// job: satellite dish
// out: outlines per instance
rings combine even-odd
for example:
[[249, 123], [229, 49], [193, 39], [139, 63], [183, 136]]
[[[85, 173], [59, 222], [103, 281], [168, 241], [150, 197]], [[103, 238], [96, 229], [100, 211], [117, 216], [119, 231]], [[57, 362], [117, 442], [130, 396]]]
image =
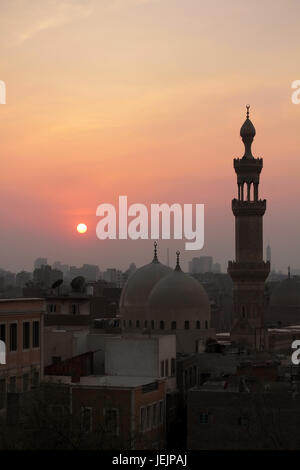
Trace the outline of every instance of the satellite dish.
[[82, 276], [78, 276], [73, 279], [70, 284], [71, 284], [72, 290], [76, 292], [82, 292], [83, 288], [85, 284], [85, 278]]
[[52, 284], [51, 288], [54, 289], [60, 287], [63, 282], [63, 279], [60, 279], [56, 281]]

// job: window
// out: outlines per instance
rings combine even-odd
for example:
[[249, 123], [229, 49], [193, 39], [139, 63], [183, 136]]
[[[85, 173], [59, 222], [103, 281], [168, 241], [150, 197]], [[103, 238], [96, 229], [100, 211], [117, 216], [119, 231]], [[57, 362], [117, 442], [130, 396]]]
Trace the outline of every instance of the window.
[[77, 304], [71, 304], [70, 308], [71, 314], [78, 314], [79, 312], [79, 305]]
[[126, 327], [126, 320], [123, 320], [123, 326]]
[[146, 411], [146, 415], [147, 429], [149, 430], [151, 427], [151, 406], [147, 406]]
[[145, 328], [147, 328], [148, 324], [147, 320], [145, 320], [144, 325]]
[[165, 360], [165, 374], [167, 378], [169, 375], [169, 361], [167, 360]]
[[24, 374], [23, 377], [23, 392], [27, 392], [29, 389], [29, 376], [28, 374]]
[[152, 405], [152, 421], [153, 427], [154, 429], [157, 425], [157, 405], [156, 403]]
[[39, 385], [39, 371], [33, 371], [32, 376], [32, 388], [37, 388]]
[[164, 328], [164, 321], [161, 320], [160, 323], [160, 329], [163, 330]]
[[81, 412], [81, 425], [83, 432], [88, 433], [92, 431], [92, 408], [90, 407], [82, 407]]
[[249, 419], [248, 416], [240, 416], [238, 422], [239, 425], [243, 427], [248, 427], [249, 423]]
[[17, 349], [17, 323], [13, 323], [15, 324], [10, 324], [10, 351], [16, 351]]
[[159, 404], [159, 424], [163, 424], [164, 420], [164, 410], [163, 401], [160, 401]]
[[184, 327], [185, 329], [189, 329], [189, 321], [185, 321], [184, 323]]
[[5, 407], [6, 397], [6, 384], [5, 379], [0, 379], [0, 410], [4, 408]]
[[110, 409], [106, 409], [104, 410], [105, 416], [105, 431], [110, 434], [113, 435], [118, 435], [118, 409], [112, 408]]
[[153, 319], [151, 322], [151, 328], [154, 329], [155, 327], [155, 323]]
[[171, 324], [171, 329], [176, 330], [176, 321], [172, 321]]
[[28, 322], [24, 322], [23, 325], [23, 349], [29, 349], [30, 347], [30, 323]]
[[165, 376], [164, 367], [164, 361], [161, 361], [161, 377], [164, 377]]
[[205, 324], [205, 328], [208, 329], [208, 321], [206, 319]]
[[133, 321], [129, 320], [129, 325], [130, 329], [132, 326], [132, 322]]
[[9, 384], [8, 391], [11, 393], [16, 393], [17, 389], [16, 382], [16, 376], [11, 376], [9, 380]]
[[49, 312], [51, 313], [55, 313], [56, 311], [56, 304], [51, 304], [47, 307], [49, 308]]
[[146, 427], [146, 409], [145, 407], [141, 407], [140, 412], [140, 425], [141, 431], [145, 431]]
[[198, 319], [196, 322], [196, 329], [200, 329], [200, 322]]
[[171, 375], [173, 378], [176, 374], [176, 360], [177, 359], [173, 358], [171, 360]]
[[0, 340], [2, 340], [5, 344], [6, 340], [6, 326], [5, 324], [1, 324], [0, 327]]
[[33, 326], [33, 337], [32, 342], [33, 340], [33, 346], [34, 348], [38, 348], [40, 345], [40, 325], [39, 321], [33, 321], [32, 328]]
[[136, 328], [140, 328], [140, 322], [138, 319], [136, 322]]
[[199, 416], [199, 420], [200, 424], [208, 424], [209, 418], [209, 414], [204, 412], [201, 412]]

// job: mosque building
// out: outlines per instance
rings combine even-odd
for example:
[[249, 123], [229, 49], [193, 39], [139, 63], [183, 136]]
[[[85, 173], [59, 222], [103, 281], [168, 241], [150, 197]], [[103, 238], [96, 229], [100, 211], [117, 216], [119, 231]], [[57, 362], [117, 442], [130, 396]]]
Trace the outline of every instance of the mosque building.
[[120, 312], [122, 319], [122, 332], [138, 334], [176, 334], [177, 353], [191, 354], [197, 352], [204, 345], [206, 338], [215, 336], [215, 332], [210, 326], [210, 302], [208, 296], [200, 282], [181, 270], [178, 251], [175, 270], [159, 262], [157, 254], [157, 242], [154, 246], [154, 257], [152, 262], [136, 270], [127, 281], [123, 289], [120, 301]]

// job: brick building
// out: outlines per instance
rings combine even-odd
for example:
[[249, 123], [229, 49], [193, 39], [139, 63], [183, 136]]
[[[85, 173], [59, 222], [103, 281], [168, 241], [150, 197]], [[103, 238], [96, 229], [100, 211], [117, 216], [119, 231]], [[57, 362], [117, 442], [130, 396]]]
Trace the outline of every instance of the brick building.
[[165, 445], [165, 437], [166, 381], [147, 377], [101, 376], [92, 375], [85, 377], [45, 377], [49, 382], [58, 384], [62, 387], [69, 387], [69, 406], [71, 410], [72, 425], [74, 429], [78, 428], [82, 430], [92, 443], [98, 442], [98, 448], [107, 449], [139, 449], [162, 449]]
[[35, 387], [38, 386], [43, 375], [43, 317], [45, 310], [45, 303], [43, 299], [33, 298], [19, 298], [15, 299], [0, 299], [0, 339], [6, 344], [6, 364], [0, 364], [0, 416], [5, 417], [9, 400], [9, 395], [15, 395], [22, 392], [26, 392]]

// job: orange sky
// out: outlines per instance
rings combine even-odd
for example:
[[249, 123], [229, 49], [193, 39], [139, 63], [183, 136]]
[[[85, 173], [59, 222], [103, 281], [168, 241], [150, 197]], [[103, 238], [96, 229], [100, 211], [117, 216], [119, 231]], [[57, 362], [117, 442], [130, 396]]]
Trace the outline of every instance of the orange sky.
[[[130, 202], [205, 203], [205, 248], [200, 252], [184, 252], [184, 242], [160, 242], [161, 259], [165, 262], [168, 245], [172, 261], [177, 247], [183, 251], [184, 268], [193, 256], [211, 254], [225, 266], [234, 256], [234, 220], [231, 210], [231, 199], [236, 196], [236, 181], [231, 159], [244, 153], [238, 131], [245, 117], [245, 103], [251, 103], [251, 118], [257, 130], [253, 155], [265, 158], [259, 196], [267, 198], [267, 211], [264, 221], [265, 240], [270, 239], [275, 268], [286, 270], [288, 264], [300, 268], [299, 178], [300, 162], [300, 106], [291, 103], [291, 82], [300, 78], [299, 61], [299, 1], [273, 0], [240, 1], [159, 0], [14, 0], [0, 0], [0, 79], [5, 81], [7, 89], [7, 105], [0, 105], [1, 206], [1, 267], [14, 270], [31, 269], [34, 257], [43, 256], [71, 264], [92, 263], [104, 268], [112, 266], [126, 268], [131, 261], [141, 264], [152, 258], [152, 242], [100, 241], [95, 236], [96, 208], [102, 202], [117, 203], [118, 195], [127, 195]], [[79, 236], [75, 230], [78, 222], [86, 222], [89, 228], [87, 235]]]

